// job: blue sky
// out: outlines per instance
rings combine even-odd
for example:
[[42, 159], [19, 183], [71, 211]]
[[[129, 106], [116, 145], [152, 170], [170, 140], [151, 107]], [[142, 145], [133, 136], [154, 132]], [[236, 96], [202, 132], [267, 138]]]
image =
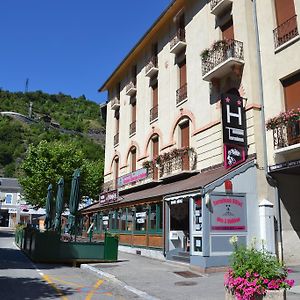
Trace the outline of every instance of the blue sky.
[[0, 32], [1, 36], [0, 49], [0, 87], [5, 90], [16, 91], [24, 91], [26, 79], [29, 78], [29, 91], [41, 90], [48, 93], [56, 93], [60, 92], [77, 97], [83, 94], [88, 98], [99, 103], [106, 100], [106, 95], [98, 93], [98, 89], [140, 38], [172, 0], [28, 0], [0, 0]]

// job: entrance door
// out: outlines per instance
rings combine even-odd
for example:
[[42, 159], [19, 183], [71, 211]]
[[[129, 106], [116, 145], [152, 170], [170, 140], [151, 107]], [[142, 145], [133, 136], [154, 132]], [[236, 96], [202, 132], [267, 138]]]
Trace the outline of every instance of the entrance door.
[[169, 224], [170, 222], [169, 245], [169, 250], [178, 249], [183, 250], [181, 251], [189, 252], [189, 202], [186, 198], [185, 200], [179, 198], [179, 199], [175, 200], [171, 200], [169, 204], [170, 211]]

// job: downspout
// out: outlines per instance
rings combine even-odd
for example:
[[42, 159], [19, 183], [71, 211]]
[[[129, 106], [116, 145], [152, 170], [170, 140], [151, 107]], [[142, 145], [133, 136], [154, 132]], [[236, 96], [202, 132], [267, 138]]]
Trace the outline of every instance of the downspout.
[[[264, 166], [265, 173], [266, 179], [271, 177], [268, 171], [267, 146], [265, 126], [265, 109], [264, 104], [263, 81], [262, 71], [261, 54], [261, 50], [260, 45], [259, 32], [257, 14], [257, 7], [256, 0], [252, 0], [253, 2], [253, 17], [255, 29], [257, 62], [258, 67], [259, 91], [261, 109], [260, 113], [261, 117], [261, 131], [263, 142]], [[280, 207], [280, 200], [277, 186], [274, 186], [275, 190], [276, 205], [276, 209], [275, 213], [277, 217], [278, 221], [278, 228], [279, 236], [278, 234], [279, 254], [279, 259], [283, 260], [282, 237], [282, 227]]]

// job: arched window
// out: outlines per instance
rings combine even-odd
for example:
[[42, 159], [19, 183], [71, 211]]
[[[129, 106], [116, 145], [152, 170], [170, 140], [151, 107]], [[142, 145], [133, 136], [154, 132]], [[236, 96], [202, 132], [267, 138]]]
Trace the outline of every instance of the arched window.
[[136, 170], [136, 147], [132, 147], [130, 151], [130, 166], [131, 172], [137, 171]]
[[116, 157], [114, 160], [114, 167], [113, 172], [114, 180], [113, 178], [114, 182], [114, 186], [115, 190], [117, 187], [117, 183], [119, 175], [119, 157]]
[[[158, 157], [159, 153], [159, 137], [160, 136], [156, 135], [152, 137], [151, 142], [151, 149], [152, 159], [156, 159]], [[158, 168], [155, 164], [153, 167], [153, 179], [157, 180], [158, 178]]]

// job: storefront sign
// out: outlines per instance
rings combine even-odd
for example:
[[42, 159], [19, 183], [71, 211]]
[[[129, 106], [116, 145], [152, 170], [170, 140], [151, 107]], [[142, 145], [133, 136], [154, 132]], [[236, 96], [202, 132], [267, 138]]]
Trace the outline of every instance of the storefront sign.
[[292, 160], [294, 161], [289, 161], [274, 165], [270, 166], [269, 169], [270, 172], [279, 171], [285, 169], [293, 168], [295, 167], [299, 167], [300, 165], [300, 160]]
[[136, 221], [138, 224], [142, 224], [145, 223], [145, 219], [143, 218], [140, 218], [136, 219]]
[[8, 213], [17, 213], [17, 209], [15, 208], [10, 208], [8, 211]]
[[143, 168], [136, 171], [125, 175], [118, 178], [118, 182], [117, 183], [118, 187], [121, 187], [128, 184], [143, 180], [143, 179], [147, 178], [147, 169], [145, 168]]
[[221, 98], [222, 110], [223, 137], [224, 151], [224, 162], [225, 168], [230, 168], [243, 162], [246, 158], [246, 123], [245, 110], [243, 106], [243, 98], [237, 95], [231, 94], [222, 94]]
[[146, 212], [137, 212], [136, 215], [137, 218], [142, 217], [146, 218], [144, 217], [146, 217]]
[[245, 196], [221, 196], [211, 195], [211, 201], [213, 212], [211, 215], [211, 231], [246, 231], [247, 227], [246, 220], [246, 200]]
[[103, 205], [103, 204], [107, 204], [117, 202], [118, 200], [118, 194], [117, 190], [115, 190], [106, 192], [100, 194], [99, 199], [99, 203]]

